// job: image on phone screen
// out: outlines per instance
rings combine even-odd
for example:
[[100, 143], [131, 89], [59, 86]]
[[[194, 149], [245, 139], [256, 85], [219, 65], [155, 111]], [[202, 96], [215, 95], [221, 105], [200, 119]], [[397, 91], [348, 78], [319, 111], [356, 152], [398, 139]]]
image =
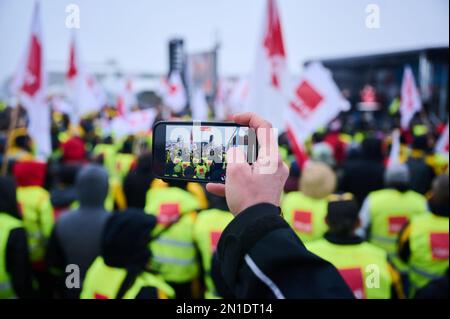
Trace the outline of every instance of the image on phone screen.
[[252, 130], [247, 127], [224, 125], [172, 125], [167, 123], [165, 130], [165, 143], [164, 147], [165, 155], [164, 169], [163, 176], [167, 178], [178, 178], [188, 180], [194, 180], [204, 182], [225, 182], [226, 178], [227, 157], [226, 154], [230, 147], [238, 147], [245, 154], [249, 163], [255, 162], [256, 153], [255, 150], [256, 139]]

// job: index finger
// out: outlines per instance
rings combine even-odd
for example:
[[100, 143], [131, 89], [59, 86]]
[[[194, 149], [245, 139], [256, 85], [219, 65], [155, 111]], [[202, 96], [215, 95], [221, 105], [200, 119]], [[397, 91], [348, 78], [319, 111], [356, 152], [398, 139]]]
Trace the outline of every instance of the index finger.
[[256, 114], [251, 112], [243, 113], [234, 115], [234, 121], [238, 124], [247, 125], [251, 128], [255, 129], [257, 135], [257, 139], [260, 147], [258, 158], [258, 160], [262, 160], [275, 159], [278, 155], [278, 145], [277, 140], [274, 135], [272, 124], [266, 120]]
[[242, 125], [246, 125], [256, 130], [260, 128], [264, 128], [268, 129], [272, 128], [272, 127], [271, 123], [254, 113], [250, 112], [245, 112], [247, 113], [242, 113], [234, 115], [234, 121], [238, 124]]

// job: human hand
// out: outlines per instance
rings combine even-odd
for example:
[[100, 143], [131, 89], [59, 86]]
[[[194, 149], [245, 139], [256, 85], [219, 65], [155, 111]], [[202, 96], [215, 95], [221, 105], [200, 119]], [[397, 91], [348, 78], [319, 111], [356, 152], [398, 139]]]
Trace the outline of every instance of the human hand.
[[278, 206], [280, 205], [280, 199], [283, 188], [288, 176], [288, 168], [281, 159], [278, 150], [277, 138], [274, 133], [270, 123], [253, 113], [243, 113], [234, 116], [234, 120], [237, 124], [246, 125], [251, 128], [255, 129], [260, 149], [259, 149], [257, 161], [252, 165], [248, 164], [244, 153], [240, 150], [236, 148], [230, 148], [227, 153], [227, 161], [226, 180], [225, 185], [211, 183], [207, 184], [207, 191], [218, 196], [225, 196], [230, 210], [235, 216], [247, 208], [262, 203], [269, 203]]

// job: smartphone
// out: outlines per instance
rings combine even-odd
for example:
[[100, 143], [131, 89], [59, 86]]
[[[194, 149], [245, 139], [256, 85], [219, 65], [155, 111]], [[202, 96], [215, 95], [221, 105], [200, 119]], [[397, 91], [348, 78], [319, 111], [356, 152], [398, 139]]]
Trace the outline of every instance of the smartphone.
[[227, 162], [226, 153], [230, 147], [240, 148], [246, 156], [247, 162], [251, 164], [256, 161], [258, 148], [255, 130], [251, 128], [233, 123], [197, 122], [179, 122], [163, 121], [155, 124], [153, 128], [152, 169], [155, 177], [165, 180], [179, 180], [206, 183], [225, 183]]

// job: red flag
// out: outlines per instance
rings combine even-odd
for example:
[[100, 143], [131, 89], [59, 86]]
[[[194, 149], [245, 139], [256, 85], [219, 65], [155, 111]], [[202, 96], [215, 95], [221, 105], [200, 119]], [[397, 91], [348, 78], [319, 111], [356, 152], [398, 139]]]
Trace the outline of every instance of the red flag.
[[44, 57], [40, 16], [40, 7], [39, 2], [36, 2], [33, 14], [30, 38], [25, 56], [21, 62], [13, 80], [11, 88], [14, 94], [16, 94], [26, 109], [29, 119], [28, 132], [36, 145], [36, 154], [38, 158], [45, 158], [51, 153], [50, 130], [50, 109], [46, 99], [46, 75], [44, 69]]
[[287, 82], [287, 76], [286, 55], [282, 31], [282, 27], [276, 0], [267, 0], [266, 16], [263, 27], [263, 34], [261, 40], [258, 45], [256, 59], [253, 73], [250, 80], [249, 99], [246, 107], [247, 111], [251, 111], [256, 113], [272, 122], [273, 126], [281, 130], [285, 128], [285, 113], [288, 103], [285, 95]]

